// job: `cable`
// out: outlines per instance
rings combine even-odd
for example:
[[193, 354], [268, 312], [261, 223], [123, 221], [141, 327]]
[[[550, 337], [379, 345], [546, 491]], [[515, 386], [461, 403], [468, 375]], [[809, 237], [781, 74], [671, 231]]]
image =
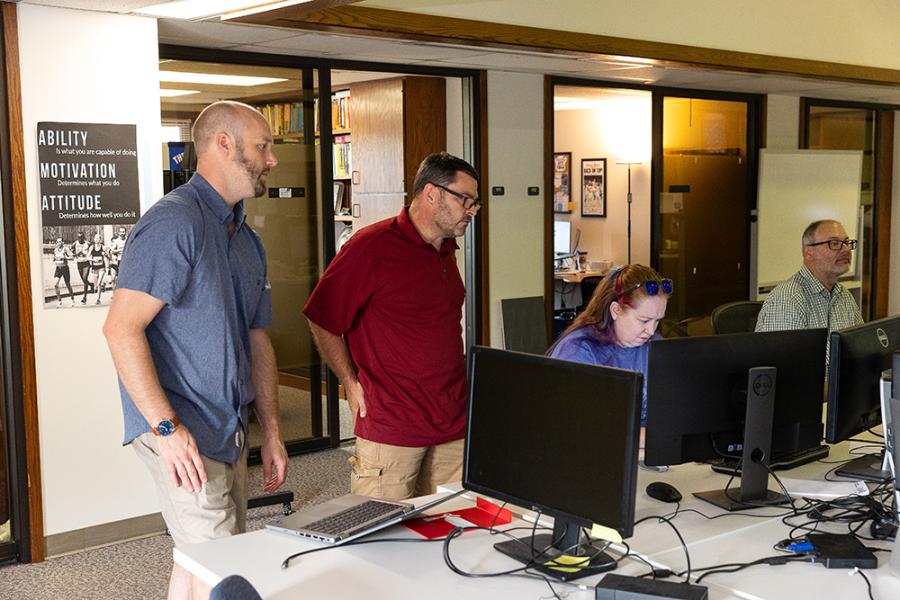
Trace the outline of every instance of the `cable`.
[[692, 571], [689, 551], [684, 539], [676, 526], [672, 523], [670, 519], [664, 516], [647, 516], [635, 522], [635, 526], [647, 520], [655, 518], [665, 522], [672, 528], [682, 545], [685, 554], [687, 569], [686, 582], [690, 583], [690, 576]]
[[862, 577], [866, 584], [867, 588], [868, 596], [870, 600], [875, 600], [874, 597], [871, 583], [867, 576], [857, 567], [854, 567], [853, 571], [850, 572], [850, 575], [858, 575]]
[[282, 570], [288, 568], [290, 561], [305, 555], [332, 549], [342, 547], [384, 542], [407, 543], [426, 543], [444, 541], [440, 538], [436, 539], [398, 538], [381, 538], [379, 539], [353, 540], [342, 544], [334, 544], [301, 551], [288, 556], [282, 561], [281, 566]]
[[762, 564], [767, 564], [773, 566], [782, 565], [791, 562], [808, 562], [807, 557], [794, 557], [779, 555], [758, 559], [747, 563], [735, 563], [719, 565], [698, 569], [698, 571], [707, 571], [695, 580], [695, 584], [699, 585], [706, 576], [719, 573], [734, 573], [750, 567]]

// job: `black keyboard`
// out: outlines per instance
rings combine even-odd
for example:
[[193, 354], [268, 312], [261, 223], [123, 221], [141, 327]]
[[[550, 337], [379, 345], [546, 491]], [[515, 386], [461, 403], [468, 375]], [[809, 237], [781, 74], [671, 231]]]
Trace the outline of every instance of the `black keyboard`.
[[328, 535], [336, 535], [353, 529], [392, 512], [401, 513], [403, 508], [395, 504], [373, 500], [369, 500], [358, 505], [306, 525], [303, 529]]
[[[825, 445], [820, 446], [789, 454], [777, 456], [769, 463], [772, 470], [788, 470], [828, 456], [829, 451], [829, 447]], [[707, 461], [711, 466], [714, 471], [731, 476], [737, 466], [737, 474], [740, 475], [741, 471], [738, 466], [740, 461], [739, 459], [730, 457], [721, 457]]]

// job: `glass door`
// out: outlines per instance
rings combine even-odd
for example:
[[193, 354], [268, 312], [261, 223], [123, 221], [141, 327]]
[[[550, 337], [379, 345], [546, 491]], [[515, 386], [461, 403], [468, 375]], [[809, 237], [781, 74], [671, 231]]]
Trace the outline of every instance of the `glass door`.
[[875, 196], [876, 163], [875, 159], [876, 109], [861, 107], [845, 107], [829, 105], [815, 105], [807, 103], [805, 135], [802, 141], [808, 149], [857, 150], [863, 151], [860, 197], [857, 228], [860, 249], [854, 255], [858, 264], [852, 272], [858, 274], [855, 281], [842, 282], [856, 298], [862, 313], [867, 320], [874, 317], [874, 295], [873, 284], [876, 201]]
[[[163, 92], [162, 119], [167, 136], [164, 142], [165, 176], [167, 187], [175, 186], [189, 179], [193, 170], [189, 133], [191, 124], [205, 105], [220, 99], [240, 101], [256, 107], [268, 121], [275, 141], [274, 152], [279, 162], [267, 178], [268, 191], [264, 196], [245, 200], [246, 221], [261, 238], [267, 253], [269, 281], [272, 288], [273, 322], [268, 331], [275, 350], [278, 373], [278, 389], [281, 431], [290, 454], [337, 445], [338, 439], [336, 423], [332, 428], [326, 404], [322, 368], [301, 310], [317, 282], [326, 260], [323, 251], [323, 207], [333, 212], [334, 194], [329, 182], [321, 181], [322, 149], [331, 150], [331, 143], [320, 145], [317, 116], [329, 114], [330, 102], [323, 107], [319, 103], [320, 83], [319, 69], [312, 67], [291, 68], [175, 60], [167, 60], [160, 64]], [[250, 428], [251, 460], [255, 458], [262, 438], [259, 424], [251, 418]], [[218, 76], [218, 81], [206, 84], [191, 80], [191, 73]], [[169, 70], [182, 72], [178, 77], [167, 77]], [[178, 79], [181, 83], [167, 83], [166, 79]]]
[[668, 306], [668, 317], [680, 320], [705, 317], [719, 304], [749, 298], [749, 216], [752, 173], [749, 168], [750, 107], [749, 102], [667, 95], [655, 97], [655, 110], [661, 118], [661, 176], [657, 175], [658, 204], [654, 242], [658, 270], [675, 282], [675, 293]]

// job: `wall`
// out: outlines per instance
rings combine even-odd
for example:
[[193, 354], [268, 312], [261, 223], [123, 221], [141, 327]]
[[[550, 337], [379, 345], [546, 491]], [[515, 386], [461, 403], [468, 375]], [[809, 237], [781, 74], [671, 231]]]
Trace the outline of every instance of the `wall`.
[[769, 94], [766, 98], [766, 134], [765, 147], [769, 149], [792, 150], [799, 149], [800, 97], [776, 95]]
[[[122, 418], [115, 372], [100, 329], [107, 313], [105, 308], [45, 310], [40, 302], [34, 302], [34, 328], [45, 535], [49, 535], [157, 511], [154, 492], [144, 468], [129, 449], [122, 447]], [[144, 209], [162, 193], [159, 120], [157, 29], [155, 20], [21, 4], [18, 8], [29, 233], [31, 248], [32, 290], [41, 290], [41, 245], [36, 130], [38, 121], [137, 123], [137, 135], [141, 204]]]
[[[651, 100], [649, 92], [645, 97], [614, 98], [598, 100], [595, 108], [579, 110], [555, 110], [554, 147], [556, 152], [572, 152], [572, 176], [571, 181], [573, 208], [571, 215], [555, 214], [556, 219], [572, 221], [573, 244], [577, 229], [581, 230], [580, 251], [588, 251], [588, 260], [611, 260], [616, 264], [627, 264], [627, 199], [628, 167], [615, 162], [628, 152], [623, 152], [623, 143], [639, 139], [643, 140], [645, 163], [631, 166], [632, 188], [632, 262], [646, 264], [650, 262], [650, 188]], [[587, 158], [607, 158], [607, 218], [581, 217], [582, 189], [581, 160]]]
[[488, 134], [489, 186], [505, 186], [506, 195], [489, 197], [489, 258], [491, 346], [503, 346], [500, 324], [500, 299], [544, 295], [544, 258], [543, 247], [544, 195], [526, 196], [527, 186], [539, 186], [543, 193], [543, 75], [488, 72]]
[[900, 27], [900, 14], [894, 0], [869, 0], [865, 2], [823, 2], [816, 0], [797, 0], [788, 3], [778, 0], [723, 2], [716, 0], [644, 0], [640, 2], [625, 3], [614, 0], [557, 0], [549, 11], [545, 2], [513, 0], [467, 1], [430, 0], [366, 0], [361, 6], [543, 28], [780, 56], [900, 69], [900, 53], [887, 51], [887, 40], [894, 39]]

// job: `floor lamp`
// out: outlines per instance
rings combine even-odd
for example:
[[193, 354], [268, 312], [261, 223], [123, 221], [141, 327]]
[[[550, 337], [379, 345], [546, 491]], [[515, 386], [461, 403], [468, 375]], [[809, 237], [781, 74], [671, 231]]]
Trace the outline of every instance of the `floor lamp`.
[[631, 166], [637, 164], [642, 164], [643, 161], [639, 161], [624, 159], [616, 161], [616, 164], [623, 164], [627, 165], [628, 169], [627, 207], [627, 235], [628, 245], [627, 264], [631, 264], [631, 249], [632, 227], [632, 216], [631, 218], [632, 198], [633, 200], [631, 185]]

